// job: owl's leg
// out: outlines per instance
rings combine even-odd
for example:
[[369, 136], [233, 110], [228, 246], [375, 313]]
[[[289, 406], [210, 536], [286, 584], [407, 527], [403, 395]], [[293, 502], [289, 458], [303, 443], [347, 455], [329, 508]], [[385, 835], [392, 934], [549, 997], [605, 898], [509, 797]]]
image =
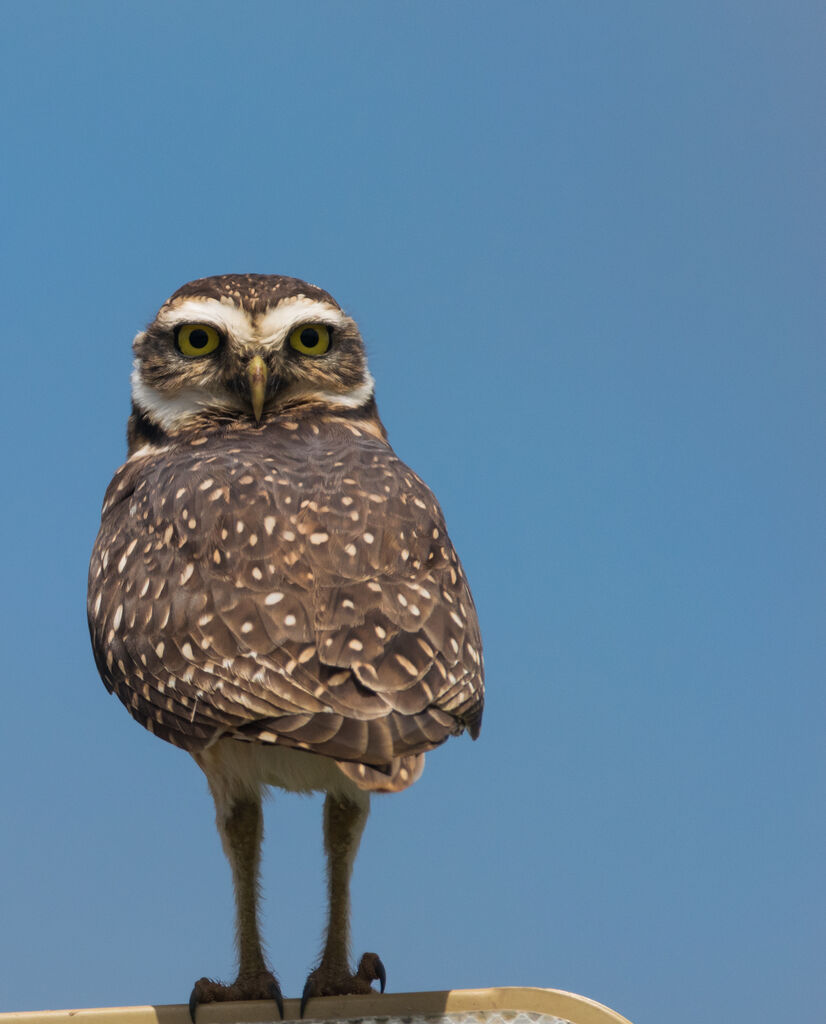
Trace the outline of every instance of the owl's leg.
[[196, 758], [207, 775], [216, 805], [216, 820], [223, 847], [231, 867], [234, 885], [236, 906], [236, 933], [239, 958], [239, 972], [235, 983], [227, 986], [204, 977], [196, 982], [189, 1002], [190, 1016], [194, 1024], [198, 1004], [216, 1001], [270, 999], [275, 1001], [283, 1019], [283, 1003], [279, 984], [267, 965], [263, 952], [258, 921], [259, 875], [260, 854], [263, 831], [261, 793], [246, 787], [237, 789], [227, 784], [227, 780], [210, 774], [201, 758]]
[[327, 860], [328, 904], [328, 918], [325, 942], [320, 964], [308, 977], [301, 1000], [301, 1017], [309, 999], [315, 996], [370, 993], [372, 981], [379, 981], [382, 992], [386, 983], [385, 969], [377, 953], [365, 953], [362, 957], [357, 971], [352, 973], [349, 962], [350, 883], [355, 859], [369, 811], [369, 795], [360, 793], [355, 799], [331, 794], [326, 795], [324, 807], [324, 843]]

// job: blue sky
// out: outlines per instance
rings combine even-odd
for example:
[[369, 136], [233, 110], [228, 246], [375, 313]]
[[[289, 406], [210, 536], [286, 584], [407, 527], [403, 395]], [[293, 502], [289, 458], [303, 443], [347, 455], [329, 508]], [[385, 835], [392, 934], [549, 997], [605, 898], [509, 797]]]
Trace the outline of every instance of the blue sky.
[[[823, 182], [822, 10], [814, 2], [595, 3], [149, 2], [32, 4], [5, 11], [0, 74], [3, 80], [4, 500], [2, 787], [0, 1010], [184, 1001], [195, 978], [233, 973], [231, 888], [205, 783], [191, 759], [139, 729], [97, 680], [85, 626], [85, 574], [106, 482], [124, 457], [131, 339], [175, 287], [203, 274], [248, 271], [300, 276], [324, 286], [361, 322], [382, 413], [396, 449], [436, 490], [474, 589], [485, 640], [489, 699], [480, 742], [456, 741], [430, 756], [424, 778], [407, 794], [375, 800], [354, 879], [354, 949], [381, 952], [393, 991], [523, 984], [572, 989], [609, 1004], [639, 1024], [803, 1020], [823, 998], [824, 491]], [[286, 995], [297, 995], [318, 951], [323, 905], [319, 800], [276, 795], [266, 811], [264, 934]]]

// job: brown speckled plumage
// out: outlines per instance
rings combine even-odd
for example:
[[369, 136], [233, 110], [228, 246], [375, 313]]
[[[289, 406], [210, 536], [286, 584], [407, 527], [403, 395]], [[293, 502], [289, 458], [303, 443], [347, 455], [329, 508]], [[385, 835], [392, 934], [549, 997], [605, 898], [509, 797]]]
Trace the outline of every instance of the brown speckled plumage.
[[335, 308], [340, 308], [332, 296], [319, 287], [296, 278], [280, 275], [234, 274], [197, 279], [187, 283], [174, 292], [165, 305], [173, 305], [180, 300], [191, 297], [210, 297], [242, 307], [254, 315], [260, 314], [284, 301], [303, 296], [320, 300]]
[[[352, 862], [367, 809], [358, 791], [403, 789], [420, 775], [424, 753], [465, 729], [477, 736], [482, 714], [482, 652], [474, 605], [437, 502], [425, 484], [394, 455], [379, 420], [358, 328], [325, 291], [295, 279], [257, 275], [229, 275], [195, 281], [176, 291], [137, 342], [130, 435], [130, 458], [115, 475], [107, 492], [89, 575], [89, 622], [96, 661], [103, 680], [144, 727], [194, 755], [210, 780], [239, 893], [240, 973], [236, 986], [196, 985], [193, 1002], [236, 997], [270, 984], [257, 939], [255, 907], [241, 906], [246, 874], [230, 850], [245, 846], [236, 835], [249, 792], [266, 784], [328, 790], [328, 818], [352, 822], [354, 841], [340, 839]], [[323, 960], [308, 982], [307, 997], [324, 992], [364, 990], [370, 983], [347, 969], [346, 934], [337, 924], [346, 895], [336, 883]], [[271, 747], [307, 753], [339, 773], [340, 782], [293, 781], [280, 765], [251, 769], [239, 751], [252, 745], [261, 759]], [[215, 355], [185, 359], [175, 344], [176, 316], [193, 317], [198, 322], [214, 323], [223, 340]], [[285, 340], [307, 310], [311, 322], [329, 324], [331, 350], [320, 358], [297, 355]], [[266, 405], [259, 423], [250, 413], [249, 366], [259, 355], [267, 369]]]

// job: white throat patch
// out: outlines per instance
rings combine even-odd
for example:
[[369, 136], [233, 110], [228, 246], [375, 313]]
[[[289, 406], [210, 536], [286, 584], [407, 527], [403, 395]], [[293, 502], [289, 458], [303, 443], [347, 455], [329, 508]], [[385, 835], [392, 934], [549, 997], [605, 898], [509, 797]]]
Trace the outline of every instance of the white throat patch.
[[[372, 396], [374, 392], [374, 380], [369, 371], [365, 371], [365, 378], [363, 382], [347, 392], [316, 391], [307, 391], [306, 395], [321, 401], [332, 407], [358, 408], [364, 405]], [[304, 392], [290, 392], [290, 398], [297, 394], [304, 394]]]
[[249, 409], [242, 400], [230, 394], [214, 395], [201, 388], [183, 388], [173, 396], [166, 395], [141, 381], [139, 360], [135, 359], [131, 377], [132, 398], [137, 408], [146, 413], [151, 420], [167, 432], [176, 430], [193, 417], [208, 411], [249, 413]]
[[[206, 412], [232, 412], [249, 416], [250, 408], [242, 399], [231, 394], [215, 395], [201, 388], [183, 388], [173, 396], [166, 395], [141, 381], [139, 359], [134, 362], [131, 378], [131, 391], [134, 404], [165, 432], [173, 432], [183, 426], [188, 420]], [[374, 378], [366, 370], [364, 382], [343, 393], [312, 390], [291, 390], [282, 397], [289, 398], [304, 397], [316, 399], [333, 408], [360, 408], [371, 398], [374, 392]]]

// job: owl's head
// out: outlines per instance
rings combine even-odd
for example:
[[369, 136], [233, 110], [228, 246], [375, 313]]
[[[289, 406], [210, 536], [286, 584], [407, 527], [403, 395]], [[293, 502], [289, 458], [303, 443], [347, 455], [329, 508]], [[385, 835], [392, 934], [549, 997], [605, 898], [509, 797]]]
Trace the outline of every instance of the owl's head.
[[130, 423], [130, 446], [215, 422], [245, 420], [251, 427], [274, 415], [306, 408], [374, 411], [373, 380], [367, 367], [364, 345], [357, 326], [328, 293], [298, 279], [274, 275], [225, 275], [195, 280], [178, 289], [163, 305], [154, 320], [135, 338], [132, 383], [133, 414]]

